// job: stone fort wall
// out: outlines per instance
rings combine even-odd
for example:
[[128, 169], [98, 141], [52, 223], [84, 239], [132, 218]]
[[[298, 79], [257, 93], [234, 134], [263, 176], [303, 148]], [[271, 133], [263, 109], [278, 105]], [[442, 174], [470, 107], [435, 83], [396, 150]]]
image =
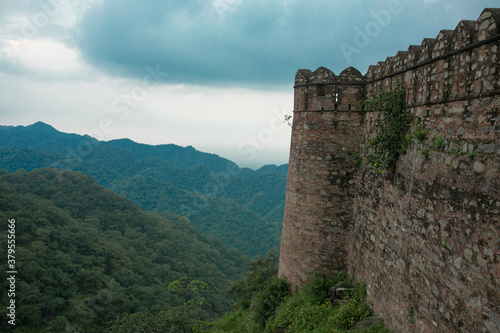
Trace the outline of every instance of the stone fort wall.
[[[351, 67], [337, 76], [323, 66], [315, 71], [298, 70], [295, 80], [294, 118], [280, 259], [280, 274], [285, 275], [294, 286], [303, 284], [312, 270], [320, 270], [330, 275], [341, 269], [367, 283], [369, 297], [376, 313], [382, 315], [389, 326], [396, 332], [500, 332], [500, 96], [499, 71], [500, 9], [485, 9], [477, 21], [461, 21], [454, 31], [441, 31], [436, 39], [425, 39], [420, 46], [410, 46], [408, 50], [370, 67], [364, 76]], [[358, 169], [353, 164], [352, 152], [366, 156], [365, 144], [371, 136], [376, 113], [361, 111], [360, 103], [383, 90], [390, 90], [398, 77], [407, 85], [407, 104], [416, 122], [419, 117], [423, 129], [428, 130], [427, 140], [422, 143], [415, 142], [400, 158], [394, 175], [389, 177], [381, 175], [365, 164]], [[434, 136], [444, 139], [445, 149], [436, 148], [432, 140]], [[415, 324], [410, 324], [408, 315], [410, 309], [414, 310]]]

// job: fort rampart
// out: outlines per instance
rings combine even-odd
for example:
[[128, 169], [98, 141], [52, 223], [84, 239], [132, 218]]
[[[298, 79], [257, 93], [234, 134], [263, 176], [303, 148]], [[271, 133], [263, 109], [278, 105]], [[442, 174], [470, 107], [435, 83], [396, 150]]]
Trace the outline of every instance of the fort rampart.
[[[364, 76], [352, 67], [337, 75], [322, 66], [315, 71], [299, 70], [295, 78], [294, 117], [280, 260], [280, 274], [286, 276], [292, 284], [301, 286], [307, 279], [310, 271], [317, 270], [332, 274], [340, 269], [367, 283], [369, 297], [376, 313], [381, 315], [395, 332], [500, 332], [500, 85], [499, 80], [500, 9], [485, 9], [477, 21], [461, 21], [454, 31], [441, 31], [436, 39], [424, 39], [422, 43], [370, 67]], [[392, 90], [396, 78], [406, 83], [406, 103], [415, 124], [419, 122], [428, 135], [423, 142], [414, 141], [400, 158], [393, 175], [382, 175], [364, 162], [359, 168], [354, 165], [353, 156], [367, 157], [366, 143], [372, 137], [376, 112], [363, 112], [360, 103], [384, 90]], [[408, 317], [413, 311], [415, 323], [411, 324]]]

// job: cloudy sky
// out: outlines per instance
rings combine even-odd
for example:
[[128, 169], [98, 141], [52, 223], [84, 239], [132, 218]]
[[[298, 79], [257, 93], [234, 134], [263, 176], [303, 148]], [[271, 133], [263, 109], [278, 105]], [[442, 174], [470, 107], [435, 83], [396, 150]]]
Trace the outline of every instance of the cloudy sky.
[[290, 129], [283, 121], [284, 114], [292, 114], [294, 74], [300, 68], [314, 69], [323, 65], [338, 74], [345, 68], [352, 66], [365, 73], [369, 65], [382, 61], [413, 44], [420, 44], [423, 38], [435, 38], [441, 29], [454, 29], [461, 19], [476, 20], [485, 7], [500, 7], [498, 0], [194, 0], [0, 0], [0, 125], [28, 125], [38, 121], [46, 122], [60, 131], [91, 135], [103, 141], [126, 137], [138, 142], [152, 144], [172, 143], [218, 154], [245, 166], [256, 167], [267, 163], [282, 164], [288, 161]]

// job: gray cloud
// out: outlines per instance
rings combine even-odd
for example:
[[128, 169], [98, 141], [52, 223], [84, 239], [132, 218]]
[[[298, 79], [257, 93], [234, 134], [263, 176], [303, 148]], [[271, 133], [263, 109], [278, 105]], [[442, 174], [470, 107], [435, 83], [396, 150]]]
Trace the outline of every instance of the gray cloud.
[[[484, 7], [497, 5], [497, 0], [456, 0], [451, 7], [447, 1], [390, 0], [376, 1], [357, 0], [347, 1], [321, 0], [306, 1], [300, 0], [168, 0], [103, 0], [81, 1], [53, 0], [7, 0], [0, 5], [0, 36], [23, 36], [28, 29], [26, 24], [35, 25], [35, 34], [29, 38], [46, 38], [57, 39], [80, 50], [85, 61], [109, 74], [139, 78], [144, 77], [147, 67], [160, 68], [164, 73], [165, 82], [211, 85], [243, 85], [250, 86], [275, 85], [290, 86], [297, 68], [316, 68], [324, 65], [337, 73], [352, 65], [364, 73], [368, 66], [395, 54], [399, 50], [406, 50], [409, 44], [419, 44], [424, 37], [434, 38], [441, 29], [453, 29], [460, 19], [476, 19]], [[357, 35], [373, 23], [379, 23], [365, 44], [356, 43]], [[378, 22], [375, 14], [385, 12], [395, 5], [399, 8], [398, 14], [391, 14], [389, 22]], [[346, 51], [346, 44], [352, 48]], [[48, 20], [44, 23], [44, 14]]]
[[334, 64], [340, 68], [349, 66], [338, 48], [338, 44], [346, 37], [344, 33], [352, 22], [361, 22], [369, 18], [369, 11], [380, 6], [369, 3], [359, 7], [359, 1], [335, 2], [330, 0], [304, 1], [232, 1], [228, 11], [221, 11], [210, 2], [197, 0], [167, 1], [155, 0], [146, 2], [137, 0], [129, 1], [109, 0], [88, 12], [84, 19], [77, 39], [80, 47], [87, 59], [95, 65], [122, 75], [143, 75], [145, 67], [159, 64], [162, 69], [169, 72], [169, 81], [207, 84], [219, 83], [290, 84], [296, 69], [305, 66], [316, 66]]
[[[77, 42], [89, 62], [105, 70], [123, 75], [144, 75], [145, 67], [158, 65], [169, 74], [167, 81], [206, 84], [284, 84], [289, 85], [297, 68], [308, 67], [312, 69], [324, 65], [338, 72], [347, 67], [354, 66], [363, 71], [371, 64], [395, 54], [399, 49], [406, 50], [410, 42], [419, 43], [425, 37], [435, 37], [440, 29], [453, 29], [460, 19], [476, 19], [483, 8], [495, 1], [477, 1], [472, 5], [467, 0], [456, 1], [451, 9], [444, 3], [434, 1], [430, 4], [407, 0], [369, 1], [344, 1], [320, 0], [310, 1], [288, 0], [273, 1], [255, 0], [217, 0], [213, 2], [202, 0], [165, 1], [161, 0], [140, 1], [107, 0], [87, 12], [80, 27]], [[340, 47], [341, 43], [354, 45], [357, 32], [366, 28], [369, 22], [378, 22], [374, 13], [387, 12], [391, 6], [397, 6], [399, 11], [391, 14], [390, 22], [381, 22], [380, 29], [374, 31], [367, 45], [347, 57]], [[434, 22], [428, 23], [429, 10], [447, 12], [446, 16], [439, 19], [433, 14]], [[464, 7], [470, 8], [471, 17], [464, 17]]]

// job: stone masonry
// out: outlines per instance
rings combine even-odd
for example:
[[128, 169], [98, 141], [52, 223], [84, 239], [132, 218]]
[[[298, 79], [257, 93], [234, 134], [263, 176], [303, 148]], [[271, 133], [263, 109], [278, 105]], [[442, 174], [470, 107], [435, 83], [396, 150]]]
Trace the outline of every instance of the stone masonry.
[[296, 81], [295, 106], [286, 199], [285, 218], [286, 222], [283, 226], [280, 261], [286, 264], [280, 266], [282, 273], [286, 275], [292, 284], [299, 285], [305, 281], [307, 272], [314, 269], [330, 272], [347, 269], [347, 249], [352, 221], [352, 208], [355, 195], [354, 186], [355, 171], [347, 153], [349, 149], [357, 150], [362, 133], [360, 105], [356, 102], [362, 98], [362, 76], [357, 70], [350, 68], [341, 73], [339, 77], [334, 77], [332, 72], [324, 68], [319, 68], [314, 74], [307, 70], [297, 72]]
[[[315, 71], [299, 70], [295, 78], [294, 117], [280, 259], [280, 275], [285, 275], [293, 285], [303, 285], [312, 270], [319, 270], [331, 275], [340, 269], [366, 282], [375, 313], [382, 316], [390, 328], [397, 332], [481, 332], [500, 333], [500, 96], [499, 71], [500, 9], [485, 9], [477, 21], [461, 21], [454, 31], [441, 31], [436, 39], [425, 39], [420, 46], [410, 46], [408, 50], [370, 67], [364, 77], [354, 68], [346, 69], [338, 76], [322, 66]], [[427, 139], [422, 143], [415, 142], [400, 158], [394, 175], [381, 175], [364, 163], [358, 170], [353, 164], [353, 152], [366, 157], [365, 144], [372, 134], [376, 112], [361, 112], [360, 102], [384, 90], [390, 90], [398, 77], [407, 85], [407, 104], [416, 124], [419, 117], [423, 129], [428, 130]], [[434, 145], [433, 136], [444, 141], [444, 147], [439, 148]], [[415, 324], [411, 324], [408, 317], [410, 309], [414, 310]]]

